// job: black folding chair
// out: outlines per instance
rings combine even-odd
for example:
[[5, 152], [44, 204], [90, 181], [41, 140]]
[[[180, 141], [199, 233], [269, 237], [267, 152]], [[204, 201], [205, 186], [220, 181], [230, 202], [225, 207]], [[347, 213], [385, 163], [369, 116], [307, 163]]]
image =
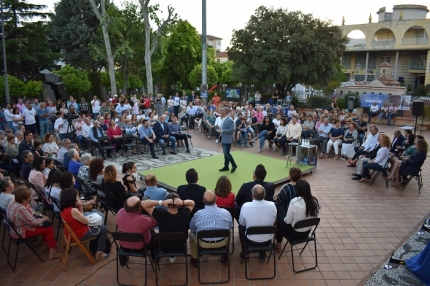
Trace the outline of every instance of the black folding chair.
[[[104, 136], [98, 138], [99, 143], [98, 144], [99, 153], [101, 157], [105, 157], [104, 152], [106, 152], [106, 157], [109, 151], [113, 152], [111, 153], [115, 153], [115, 149], [112, 144], [111, 140], [108, 136]], [[116, 161], [116, 157], [115, 154], [111, 157]], [[102, 142], [107, 142], [107, 144], [106, 145]]]
[[59, 171], [64, 172], [66, 171], [66, 169], [64, 165], [59, 160], [55, 159], [53, 161], [55, 166]]
[[[102, 190], [101, 190], [105, 195], [106, 196], [106, 200], [100, 200], [101, 204], [102, 202], [102, 207], [104, 208], [105, 212], [105, 218], [104, 225], [107, 225], [107, 222], [109, 211], [113, 213], [111, 214], [117, 214], [121, 206], [113, 194], [109, 192], [105, 192]], [[115, 203], [119, 208], [113, 207], [111, 203]]]
[[[117, 281], [118, 285], [127, 285], [120, 283], [119, 278], [119, 264], [118, 266], [120, 256], [124, 256], [124, 262], [128, 256], [144, 258], [145, 272], [145, 280], [144, 285], [147, 285], [147, 263], [148, 251], [143, 235], [139, 233], [112, 232], [112, 236], [117, 249], [116, 256], [116, 263]], [[141, 249], [128, 249], [124, 248], [120, 245], [119, 241], [128, 242], [143, 242], [145, 248]], [[126, 262], [125, 266], [129, 269], [128, 264], [138, 264], [143, 265], [142, 263], [130, 262]], [[154, 269], [151, 258], [149, 256], [152, 268]]]
[[[198, 277], [199, 283], [204, 284], [219, 284], [228, 283], [230, 279], [230, 270], [229, 255], [230, 233], [230, 229], [220, 229], [216, 230], [202, 230], [197, 233], [197, 243], [198, 257], [206, 254], [215, 255], [227, 255], [226, 264], [227, 268], [228, 267], [227, 271], [228, 275], [227, 280], [223, 281], [209, 282], [202, 282], [200, 272], [201, 260], [198, 264]], [[227, 242], [225, 246], [218, 248], [204, 248], [200, 247], [200, 240], [208, 239], [210, 238], [220, 238], [227, 239]]]
[[[307, 238], [301, 239], [294, 239], [291, 237], [285, 237], [287, 241], [283, 248], [281, 253], [278, 258], [278, 260], [280, 259], [285, 250], [285, 249], [289, 242], [291, 246], [291, 250], [290, 250], [292, 258], [293, 270], [296, 273], [304, 272], [305, 271], [315, 269], [318, 265], [317, 252], [316, 237], [315, 232], [320, 222], [320, 218], [310, 218], [303, 220], [299, 221], [294, 225], [294, 229], [298, 229], [308, 227], [312, 227], [310, 234]], [[300, 256], [310, 241], [314, 241], [315, 255], [315, 266], [298, 271], [295, 270], [293, 246], [299, 244], [306, 243], [302, 250], [301, 249]]]
[[[272, 234], [273, 238], [266, 244], [256, 245], [245, 242], [245, 256], [249, 254], [249, 253], [253, 253], [263, 251], [270, 251], [267, 263], [269, 263], [272, 253], [275, 249], [274, 242], [274, 238], [277, 232], [277, 227], [273, 226], [263, 226], [259, 227], [250, 227], [246, 229], [245, 238], [249, 235], [253, 235]], [[249, 263], [248, 259], [241, 259], [241, 265], [243, 260], [245, 260], [245, 275], [246, 279], [251, 280], [258, 280], [273, 279], [276, 275], [276, 263], [275, 254], [273, 255], [274, 265], [273, 276], [269, 277], [252, 278], [249, 276], [248, 263]]]
[[182, 126], [181, 129], [182, 131], [186, 131], [187, 132], [187, 136], [190, 144], [193, 149], [192, 139], [191, 141], [191, 134], [190, 136], [188, 127], [186, 127]]
[[[164, 265], [159, 263], [159, 258], [164, 257], [184, 257], [184, 262], [178, 264], [185, 264], [185, 270], [186, 280], [184, 286], [188, 284], [188, 274], [187, 251], [187, 242], [188, 236], [186, 232], [166, 232], [164, 233], [155, 233], [152, 237], [154, 240], [154, 249], [156, 257], [155, 266], [156, 285], [158, 286], [158, 270], [160, 270], [160, 265]], [[161, 247], [160, 242], [161, 244], [164, 242], [168, 243], [171, 242], [182, 242], [184, 246], [180, 249], [174, 250], [166, 250]]]
[[[234, 223], [233, 222], [233, 229], [232, 227], [231, 232], [231, 242], [232, 240], [231, 248], [231, 252], [228, 254], [231, 255], [234, 253]], [[234, 209], [233, 208], [225, 207], [218, 207], [221, 208], [225, 209], [231, 214], [232, 218], [233, 221], [234, 222]]]
[[[372, 169], [372, 172], [370, 173], [372, 180], [371, 178], [370, 186], [372, 185], [377, 178], [381, 173], [385, 176], [383, 177], [387, 177], [387, 171], [389, 167], [389, 160], [387, 160], [387, 161], [383, 168], [381, 169], [376, 169], [378, 170]], [[386, 186], [388, 189], [388, 181], [386, 181]], [[372, 177], [373, 175], [373, 179]]]
[[422, 171], [421, 168], [417, 174], [410, 174], [406, 175], [406, 181], [404, 181], [402, 190], [403, 191], [412, 179], [415, 178], [417, 180], [419, 193], [421, 192], [421, 189], [423, 185], [422, 175], [421, 173]]
[[[122, 141], [123, 155], [127, 157], [129, 160], [128, 150], [131, 149], [131, 150], [139, 148], [138, 147], [138, 143], [136, 142], [140, 139], [139, 138], [131, 134], [123, 134], [121, 140], [122, 138]], [[138, 157], [139, 159], [139, 152], [137, 152]]]
[[[18, 254], [19, 250], [19, 246], [22, 244], [26, 244], [35, 255], [43, 262], [45, 261], [39, 256], [39, 255], [36, 250], [36, 248], [32, 243], [32, 239], [34, 239], [34, 237], [23, 238], [16, 230], [14, 224], [7, 218], [6, 211], [0, 207], [0, 211], [5, 221], [8, 226], [7, 228], [9, 231], [9, 242], [8, 249], [9, 250], [5, 251], [7, 257], [7, 261], [12, 270], [15, 271], [16, 267]], [[15, 258], [13, 264], [13, 266], [10, 260], [11, 248], [11, 241], [15, 244], [17, 248], [16, 249]], [[19, 237], [17, 238], [12, 237], [12, 232], [13, 232]]]
[[53, 223], [55, 217], [58, 221], [58, 225], [57, 229], [56, 240], [57, 240], [59, 235], [60, 227], [62, 223], [62, 220], [60, 212], [55, 211], [54, 204], [59, 210], [60, 208], [60, 204], [57, 198], [56, 198], [52, 196], [48, 193], [48, 196], [51, 202], [50, 207], [50, 209], [52, 213], [52, 221]]

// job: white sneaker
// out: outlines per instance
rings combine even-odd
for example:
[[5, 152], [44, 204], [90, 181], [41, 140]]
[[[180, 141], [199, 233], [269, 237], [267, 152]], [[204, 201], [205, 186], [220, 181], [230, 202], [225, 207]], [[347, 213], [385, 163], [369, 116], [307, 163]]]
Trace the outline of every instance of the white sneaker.
[[215, 143], [218, 144], [219, 143], [219, 139], [216, 139]]
[[177, 257], [169, 257], [170, 261], [170, 263], [174, 263], [175, 262], [175, 258]]

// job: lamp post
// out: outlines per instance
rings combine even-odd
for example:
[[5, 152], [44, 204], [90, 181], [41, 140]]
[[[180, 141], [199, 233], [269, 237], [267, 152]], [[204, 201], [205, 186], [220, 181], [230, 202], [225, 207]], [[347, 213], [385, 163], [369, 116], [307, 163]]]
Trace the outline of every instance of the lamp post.
[[3, 57], [4, 71], [4, 79], [5, 91], [6, 103], [10, 103], [9, 87], [8, 82], [7, 64], [6, 59], [6, 52], [5, 41], [4, 22], [3, 4], [3, 0], [0, 0], [1, 12], [1, 22], [2, 42]]

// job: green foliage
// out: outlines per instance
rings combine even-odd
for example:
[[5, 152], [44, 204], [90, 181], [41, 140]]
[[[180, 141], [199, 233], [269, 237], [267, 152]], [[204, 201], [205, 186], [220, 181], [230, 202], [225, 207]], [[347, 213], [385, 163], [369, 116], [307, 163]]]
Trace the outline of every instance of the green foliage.
[[309, 106], [310, 104], [311, 108], [317, 108], [326, 109], [326, 107], [330, 105], [331, 101], [330, 99], [324, 96], [311, 96], [307, 99]]
[[346, 109], [346, 102], [347, 98], [338, 98], [337, 101], [338, 108], [341, 110]]
[[60, 70], [53, 71], [55, 73], [61, 75], [66, 88], [67, 94], [75, 96], [80, 96], [84, 93], [89, 91], [91, 88], [91, 83], [88, 78], [88, 75], [84, 72], [80, 70], [76, 69], [69, 65], [67, 65]]
[[276, 83], [282, 94], [284, 90], [290, 90], [299, 82], [306, 85], [327, 85], [336, 72], [334, 65], [339, 62], [347, 40], [342, 34], [340, 28], [319, 19], [314, 19], [311, 14], [304, 14], [299, 11], [292, 12], [282, 9], [267, 8], [261, 5], [251, 17], [245, 28], [233, 32], [231, 47], [227, 49], [230, 59], [234, 62], [232, 76], [236, 81], [270, 84]]
[[[186, 21], [180, 20], [172, 31], [171, 36], [167, 39], [164, 51], [165, 55], [163, 66], [163, 70], [173, 72], [174, 83], [180, 81], [184, 87], [189, 88], [195, 84], [189, 80], [189, 76], [195, 66], [199, 63], [201, 63], [201, 41], [196, 29]], [[168, 86], [171, 83], [167, 83]], [[199, 82], [201, 82], [200, 78]]]
[[[26, 87], [25, 89], [25, 85], [22, 81], [11, 75], [8, 75], [9, 91], [9, 93], [11, 97], [21, 96], [25, 93]], [[0, 75], [0, 97], [2, 98], [6, 97], [5, 96], [4, 77]]]
[[41, 81], [29, 80], [25, 85], [25, 90], [24, 94], [28, 97], [32, 98], [36, 98], [40, 96], [42, 96], [41, 95], [43, 91], [43, 82]]
[[103, 71], [104, 72], [100, 72], [100, 78], [102, 86], [104, 87], [106, 91], [109, 91], [110, 89], [110, 79], [108, 73]]
[[[199, 87], [201, 83], [202, 75], [202, 64], [197, 64], [190, 73], [189, 76], [189, 80], [190, 84], [194, 87]], [[216, 72], [214, 68], [211, 66], [207, 66], [207, 82], [209, 87], [211, 86], [218, 81], [218, 77]]]
[[427, 91], [425, 86], [423, 85], [419, 85], [416, 89], [414, 93], [414, 95], [419, 96], [425, 96], [427, 95]]
[[[101, 76], [99, 72], [89, 72], [88, 74], [88, 78], [91, 84], [91, 95], [95, 95], [99, 97], [97, 98], [102, 98], [101, 81]], [[90, 98], [87, 98], [88, 102]]]

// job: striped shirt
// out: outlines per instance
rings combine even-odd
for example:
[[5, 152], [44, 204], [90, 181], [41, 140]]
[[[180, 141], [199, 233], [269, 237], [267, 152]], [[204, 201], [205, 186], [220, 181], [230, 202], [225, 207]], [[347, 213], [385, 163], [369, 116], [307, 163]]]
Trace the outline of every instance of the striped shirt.
[[[228, 229], [233, 229], [233, 223], [231, 215], [226, 209], [219, 208], [215, 205], [205, 205], [205, 208], [200, 210], [195, 213], [190, 223], [190, 231], [197, 234], [198, 231], [205, 230]], [[207, 241], [219, 240], [223, 238], [208, 238]]]
[[[23, 237], [21, 238], [26, 238], [25, 231], [34, 231], [37, 227], [41, 227], [42, 223], [40, 219], [35, 218], [33, 215], [35, 213], [30, 206], [26, 206], [17, 202], [13, 201], [13, 202], [9, 204], [7, 211], [7, 216], [14, 225], [16, 231]], [[18, 238], [18, 236], [11, 228], [11, 236], [14, 238]]]
[[287, 211], [290, 203], [291, 201], [295, 196], [296, 189], [295, 186], [289, 183], [288, 183], [283, 186], [282, 187], [280, 193], [279, 193], [275, 202], [277, 204], [278, 204], [282, 205], [285, 210]]

